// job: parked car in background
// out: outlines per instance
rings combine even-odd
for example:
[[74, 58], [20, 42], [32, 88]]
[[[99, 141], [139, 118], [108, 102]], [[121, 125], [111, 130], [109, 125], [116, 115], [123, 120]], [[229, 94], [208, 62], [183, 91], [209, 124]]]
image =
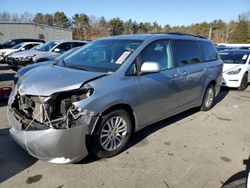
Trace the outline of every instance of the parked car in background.
[[11, 48], [21, 43], [26, 42], [38, 42], [45, 43], [45, 41], [40, 39], [25, 38], [22, 38], [18, 39], [14, 39], [8, 40], [2, 43], [0, 43], [0, 49]]
[[14, 76], [14, 84], [16, 84], [19, 78], [23, 76], [24, 74], [33, 69], [41, 66], [53, 64], [55, 65], [56, 64], [63, 60], [64, 58], [72, 53], [77, 50], [81, 48], [82, 47], [76, 47], [69, 50], [58, 57], [55, 60], [51, 61], [46, 61], [42, 62], [29, 65], [23, 67], [17, 70], [16, 74]]
[[216, 45], [217, 51], [227, 50], [230, 49], [234, 49], [236, 47], [230, 47], [222, 45]]
[[224, 63], [223, 70], [223, 77], [222, 86], [224, 86], [232, 88], [238, 88], [238, 90], [244, 90], [248, 87], [248, 83], [250, 82], [250, 55], [250, 50], [238, 49], [230, 49], [232, 50], [228, 50], [220, 51], [219, 54]]
[[13, 70], [17, 70], [22, 67], [31, 64], [46, 61], [53, 60], [59, 56], [63, 53], [75, 47], [81, 46], [84, 45], [90, 41], [70, 40], [55, 40], [57, 41], [52, 41], [48, 42], [43, 45], [31, 50], [22, 52], [18, 52], [13, 54], [9, 56], [6, 60]]
[[25, 43], [21, 43], [11, 48], [1, 49], [0, 50], [0, 61], [4, 62], [6, 61], [4, 61], [7, 56], [15, 52], [29, 50], [34, 47], [38, 45], [44, 44], [40, 42], [23, 42]]
[[34, 157], [54, 163], [72, 163], [80, 160], [90, 152], [101, 158], [111, 157], [121, 152], [128, 143], [133, 132], [137, 131], [153, 123], [194, 107], [198, 107], [204, 111], [210, 110], [214, 104], [215, 98], [220, 89], [222, 77], [222, 62], [218, 57], [217, 52], [211, 41], [203, 37], [177, 33], [173, 34], [151, 34], [123, 35], [100, 39], [90, 43], [66, 57], [59, 64], [39, 67], [25, 74], [18, 81], [10, 96], [8, 104], [8, 118], [11, 125], [10, 134], [15, 141]]

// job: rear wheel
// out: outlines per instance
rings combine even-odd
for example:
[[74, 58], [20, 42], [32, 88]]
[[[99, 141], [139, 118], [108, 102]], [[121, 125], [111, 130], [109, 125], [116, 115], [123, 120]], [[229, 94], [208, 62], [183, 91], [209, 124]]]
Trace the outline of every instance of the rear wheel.
[[131, 136], [132, 130], [132, 125], [131, 120], [129, 115], [126, 111], [122, 110], [115, 110], [103, 116], [101, 120], [97, 125], [96, 129], [94, 133], [91, 137], [90, 145], [91, 144], [89, 148], [91, 153], [101, 158], [106, 158], [114, 156], [120, 153], [124, 148], [127, 144]]
[[240, 86], [238, 89], [240, 91], [241, 91], [245, 90], [248, 86], [248, 75], [246, 72], [243, 76]]
[[201, 107], [200, 108], [201, 111], [206, 111], [210, 110], [213, 106], [214, 105], [215, 93], [215, 89], [214, 85], [210, 84], [207, 88], [204, 95]]

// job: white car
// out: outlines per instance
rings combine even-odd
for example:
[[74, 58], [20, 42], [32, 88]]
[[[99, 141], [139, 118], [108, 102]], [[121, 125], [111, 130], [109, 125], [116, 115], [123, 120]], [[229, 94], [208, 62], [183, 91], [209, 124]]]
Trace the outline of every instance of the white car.
[[237, 88], [241, 91], [246, 89], [248, 86], [249, 81], [250, 83], [250, 50], [237, 49], [233, 49], [231, 50], [224, 50], [219, 52], [219, 54], [221, 58], [224, 62], [223, 67], [223, 75], [222, 86], [224, 86], [232, 88]]
[[4, 49], [0, 49], [0, 61], [4, 60], [4, 58], [11, 54], [15, 52], [21, 51], [28, 50], [38, 45], [44, 44], [41, 42], [25, 42], [23, 43], [17, 44], [17, 45], [11, 48]]

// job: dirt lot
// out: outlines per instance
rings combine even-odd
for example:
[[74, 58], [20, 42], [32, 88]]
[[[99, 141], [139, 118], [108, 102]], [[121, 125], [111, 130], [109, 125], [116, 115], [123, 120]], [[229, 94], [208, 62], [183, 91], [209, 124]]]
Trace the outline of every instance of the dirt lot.
[[[231, 182], [230, 177], [239, 178], [244, 174], [244, 170], [246, 170], [250, 151], [250, 85], [247, 90], [242, 92], [235, 90], [223, 90], [217, 98], [217, 102], [214, 108], [208, 112], [203, 112], [193, 109], [152, 125], [135, 134], [128, 148], [124, 152], [117, 156], [112, 158], [99, 160], [89, 156], [77, 164], [63, 165], [57, 165], [38, 160], [30, 156], [13, 141], [8, 134], [9, 126], [6, 115], [6, 104], [0, 102], [0, 187], [64, 187], [142, 187], [189, 188], [213, 188], [220, 187], [226, 182]], [[12, 81], [10, 80], [13, 74], [6, 66], [0, 66], [0, 86], [5, 85], [11, 85]]]

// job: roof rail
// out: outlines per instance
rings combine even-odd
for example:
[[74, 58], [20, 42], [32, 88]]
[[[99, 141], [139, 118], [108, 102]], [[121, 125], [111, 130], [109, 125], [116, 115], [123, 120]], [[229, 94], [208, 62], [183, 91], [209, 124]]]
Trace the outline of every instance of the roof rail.
[[163, 33], [159, 32], [161, 33], [151, 33], [154, 34], [163, 34], [178, 35], [183, 35], [196, 37], [206, 39], [208, 38], [200, 35], [191, 34], [187, 33], [175, 32], [161, 32]]

